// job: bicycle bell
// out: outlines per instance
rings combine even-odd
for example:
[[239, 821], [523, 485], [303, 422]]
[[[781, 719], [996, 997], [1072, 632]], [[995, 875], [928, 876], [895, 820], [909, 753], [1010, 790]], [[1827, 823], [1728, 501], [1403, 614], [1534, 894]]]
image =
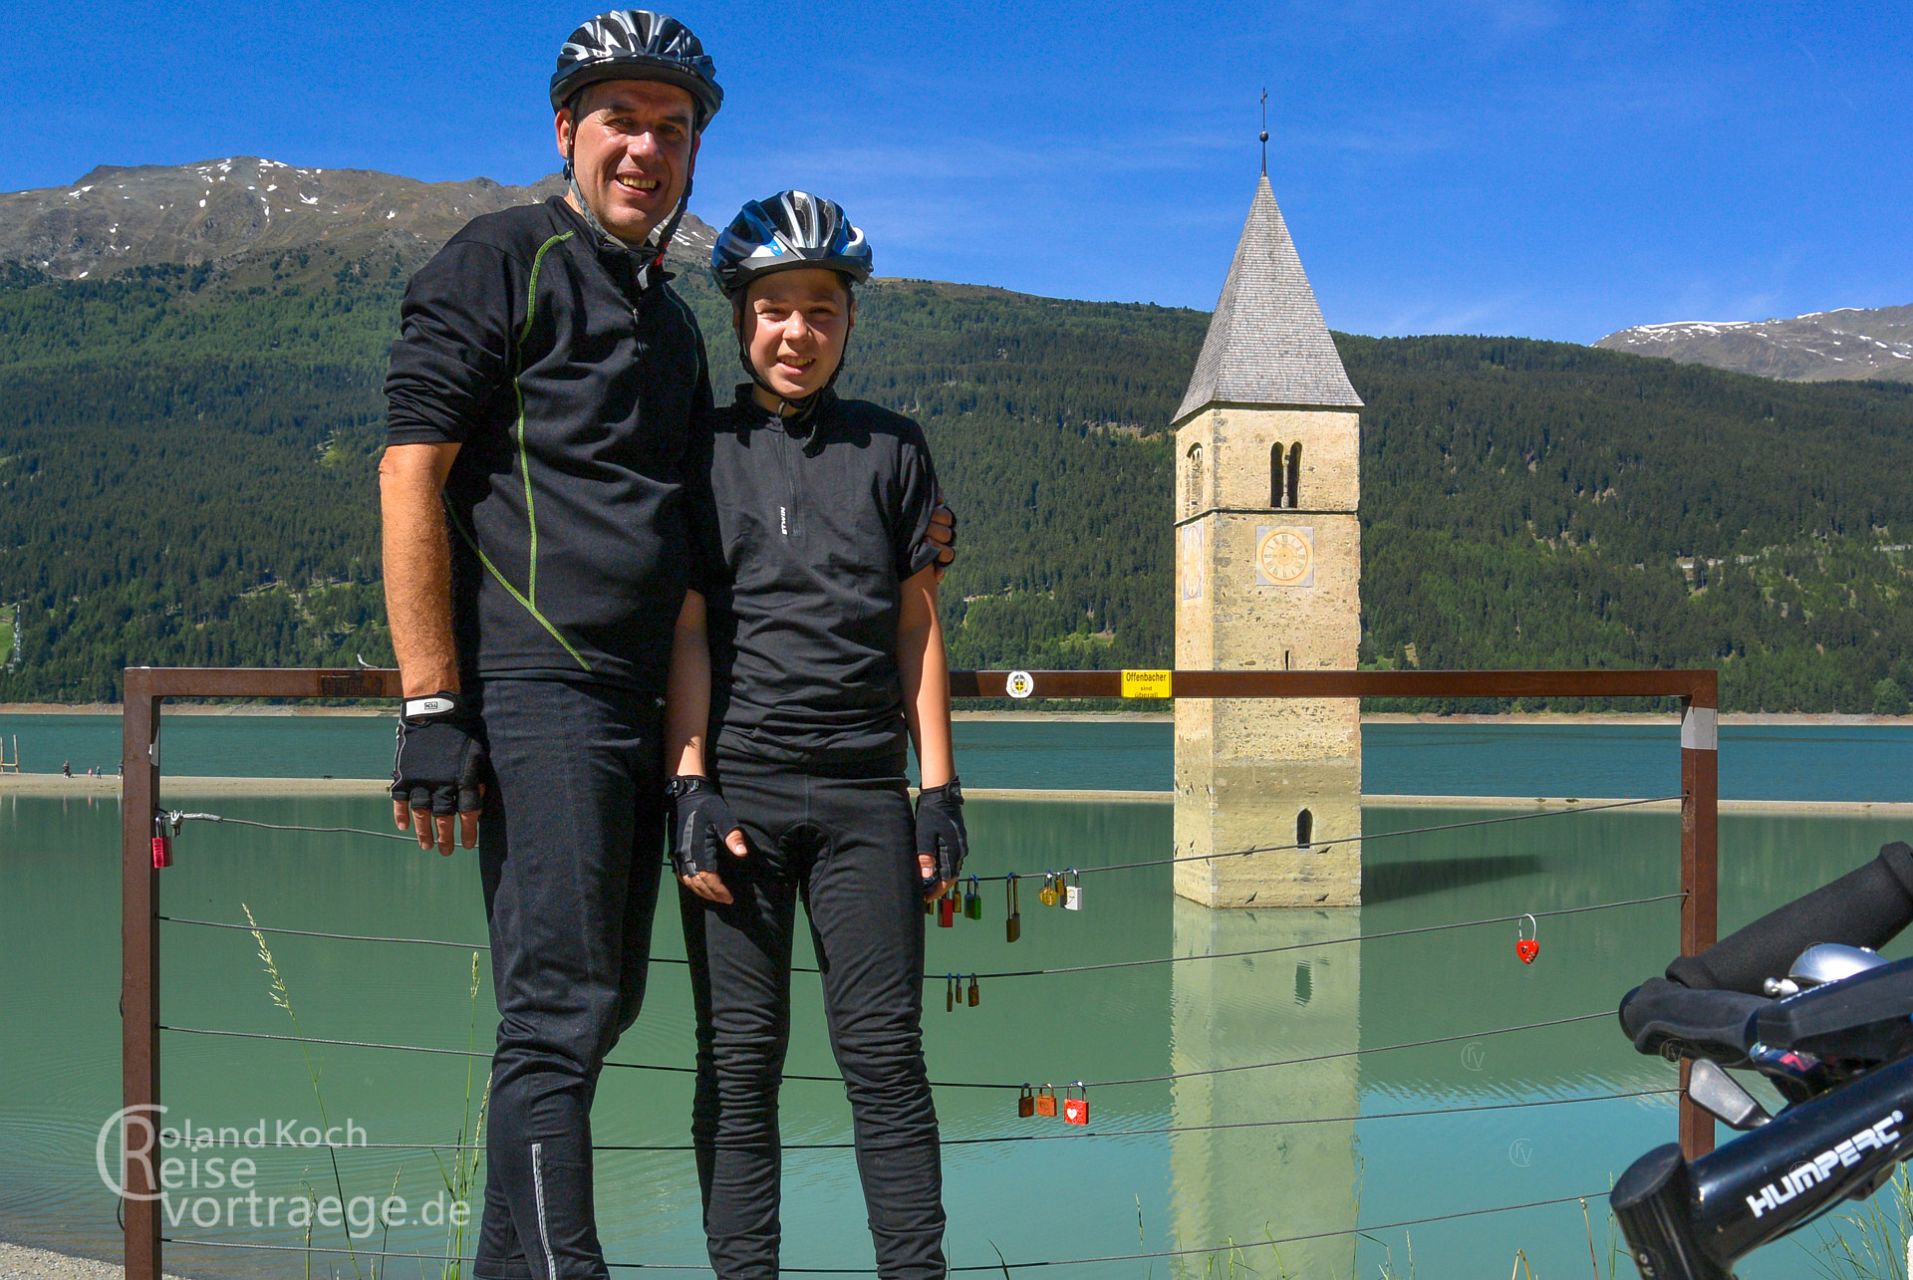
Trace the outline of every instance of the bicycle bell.
[[1810, 988], [1842, 980], [1888, 963], [1872, 949], [1835, 943], [1822, 943], [1806, 948], [1795, 961], [1787, 978], [1781, 979], [1770, 978], [1763, 981], [1763, 992], [1772, 997], [1788, 997]]

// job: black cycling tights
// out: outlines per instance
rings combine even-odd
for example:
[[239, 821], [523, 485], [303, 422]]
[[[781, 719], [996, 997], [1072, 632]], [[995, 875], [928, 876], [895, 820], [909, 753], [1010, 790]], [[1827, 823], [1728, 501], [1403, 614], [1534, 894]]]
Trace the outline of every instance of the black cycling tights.
[[693, 1125], [711, 1263], [721, 1280], [767, 1280], [777, 1276], [780, 1237], [778, 1095], [789, 1032], [791, 954], [796, 904], [803, 897], [822, 980], [829, 1035], [852, 1107], [856, 1154], [880, 1276], [893, 1280], [929, 1280], [946, 1276], [938, 1128], [922, 1052], [924, 921], [912, 817], [900, 761], [833, 769], [730, 758], [716, 762], [714, 772], [752, 847], [747, 859], [722, 858], [722, 873], [735, 902], [720, 907], [683, 890], [681, 902], [698, 1018], [698, 1073]]

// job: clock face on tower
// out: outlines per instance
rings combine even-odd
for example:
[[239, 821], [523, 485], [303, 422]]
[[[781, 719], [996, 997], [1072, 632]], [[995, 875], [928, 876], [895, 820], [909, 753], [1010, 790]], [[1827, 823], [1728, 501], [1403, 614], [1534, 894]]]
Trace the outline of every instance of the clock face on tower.
[[1257, 529], [1255, 568], [1258, 584], [1291, 587], [1314, 585], [1313, 528], [1289, 526], [1262, 526]]

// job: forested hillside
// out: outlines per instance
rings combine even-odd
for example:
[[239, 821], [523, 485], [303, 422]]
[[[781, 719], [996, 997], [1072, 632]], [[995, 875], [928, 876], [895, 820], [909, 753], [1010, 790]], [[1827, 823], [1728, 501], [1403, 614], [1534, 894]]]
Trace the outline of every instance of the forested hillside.
[[[1778, 710], [1897, 709], [1913, 685], [1913, 611], [1903, 543], [1913, 541], [1913, 387], [1787, 384], [1567, 345], [1508, 340], [1339, 338], [1352, 381], [1364, 397], [1364, 661], [1421, 667], [1722, 665], [1729, 706]], [[390, 660], [378, 583], [374, 472], [382, 427], [381, 377], [408, 261], [388, 256], [337, 267], [290, 253], [212, 267], [146, 267], [105, 281], [54, 282], [17, 269], [0, 286], [0, 621], [18, 615], [17, 665], [0, 674], [0, 700], [113, 698], [124, 664], [341, 664]], [[962, 557], [943, 588], [954, 661], [960, 666], [1164, 666], [1170, 661], [1171, 451], [1165, 429], [1200, 344], [1206, 318], [1193, 311], [1047, 300], [963, 286], [888, 280], [865, 291], [843, 389], [912, 412], [924, 422], [962, 525]], [[699, 272], [679, 281], [704, 321], [721, 395], [736, 366], [721, 301]]]

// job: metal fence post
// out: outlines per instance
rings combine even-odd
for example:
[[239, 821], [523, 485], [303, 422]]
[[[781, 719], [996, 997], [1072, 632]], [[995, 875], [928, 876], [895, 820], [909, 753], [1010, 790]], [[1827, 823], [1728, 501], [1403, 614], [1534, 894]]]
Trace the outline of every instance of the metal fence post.
[[158, 1123], [155, 1107], [160, 1097], [160, 1058], [158, 1042], [159, 946], [157, 915], [158, 872], [152, 851], [159, 776], [158, 738], [160, 697], [155, 695], [152, 668], [127, 668], [124, 673], [122, 774], [122, 965], [121, 986], [123, 1105], [137, 1121], [122, 1120], [121, 1133], [125, 1150], [122, 1165], [125, 1265], [126, 1280], [161, 1280]]
[[[1682, 791], [1681, 820], [1681, 954], [1692, 956], [1717, 942], [1718, 906], [1717, 828], [1718, 822], [1718, 708], [1717, 678], [1714, 672], [1699, 672], [1692, 692], [1683, 699], [1681, 726]], [[1686, 1096], [1692, 1060], [1683, 1058], [1680, 1069], [1681, 1096], [1679, 1130], [1681, 1148], [1690, 1161], [1714, 1150], [1716, 1122]]]

